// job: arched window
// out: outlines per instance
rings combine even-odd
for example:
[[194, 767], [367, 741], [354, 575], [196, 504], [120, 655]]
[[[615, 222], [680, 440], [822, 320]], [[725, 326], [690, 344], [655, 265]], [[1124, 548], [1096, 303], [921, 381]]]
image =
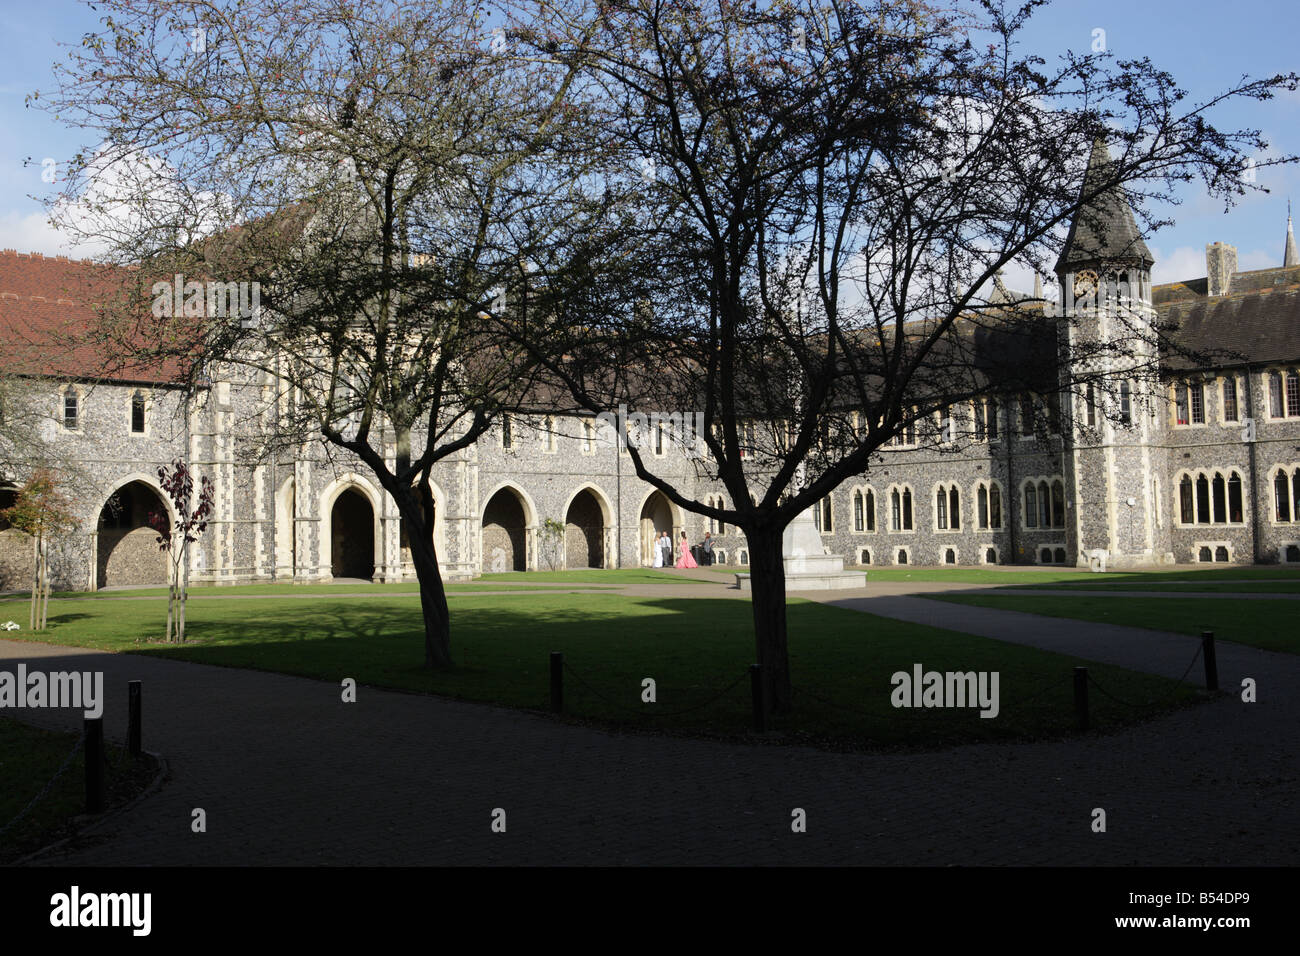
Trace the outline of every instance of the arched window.
[[903, 530], [912, 530], [913, 526], [913, 509], [912, 494], [910, 488], [905, 488], [903, 494]]
[[143, 434], [145, 430], [145, 417], [146, 405], [144, 393], [137, 389], [133, 394], [131, 400], [131, 433], [136, 434]]
[[1222, 473], [1216, 473], [1212, 482], [1213, 523], [1227, 523], [1226, 483]]
[[1052, 505], [1052, 528], [1065, 528], [1065, 509], [1064, 486], [1062, 480], [1055, 480], [1051, 488], [1052, 495], [1051, 499]]
[[1292, 521], [1291, 494], [1291, 482], [1287, 473], [1283, 470], [1279, 469], [1275, 476], [1274, 486], [1275, 496], [1275, 519], [1280, 522], [1288, 522]]
[[876, 528], [876, 510], [873, 490], [867, 488], [864, 498], [865, 502], [866, 530], [869, 532], [875, 532]]
[[1045, 528], [1052, 527], [1050, 491], [1046, 481], [1040, 481], [1038, 485], [1039, 526]]
[[1179, 484], [1180, 512], [1180, 521], [1184, 524], [1194, 524], [1193, 483], [1190, 476], [1184, 475]]
[[1197, 523], [1202, 524], [1210, 523], [1210, 493], [1209, 482], [1206, 475], [1202, 474], [1197, 477], [1196, 484]]
[[1034, 484], [1032, 482], [1025, 485], [1024, 519], [1027, 527], [1034, 528], [1038, 526], [1038, 518], [1037, 495]]
[[1132, 399], [1130, 383], [1126, 380], [1120, 382], [1119, 391], [1119, 399], [1120, 403], [1119, 414], [1121, 423], [1125, 425], [1131, 424], [1132, 420]]
[[945, 564], [957, 564], [955, 549], [949, 548], [945, 550]]
[[68, 386], [63, 393], [63, 428], [72, 431], [77, 429], [79, 424], [79, 394], [73, 386]]
[[1242, 480], [1240, 475], [1233, 472], [1228, 481], [1228, 505], [1229, 521], [1233, 523], [1240, 523], [1244, 521], [1243, 510]]
[[1000, 488], [996, 483], [989, 486], [989, 527], [992, 529], [999, 529], [1002, 527], [1001, 496], [1001, 492]]
[[940, 487], [936, 493], [936, 524], [938, 529], [944, 530], [948, 529], [947, 499], [947, 495], [944, 488]]
[[949, 519], [951, 528], [955, 530], [961, 528], [960, 509], [960, 497], [957, 485], [951, 485], [948, 492], [949, 500]]
[[1280, 372], [1273, 371], [1268, 374], [1269, 413], [1272, 418], [1284, 418], [1283, 390], [1282, 377]]

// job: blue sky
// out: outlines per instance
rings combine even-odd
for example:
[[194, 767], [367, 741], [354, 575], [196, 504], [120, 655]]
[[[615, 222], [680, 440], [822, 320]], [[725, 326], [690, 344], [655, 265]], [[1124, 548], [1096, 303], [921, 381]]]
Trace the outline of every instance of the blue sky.
[[[1104, 30], [1108, 49], [1121, 58], [1147, 57], [1174, 76], [1196, 101], [1236, 83], [1245, 74], [1260, 76], [1300, 69], [1300, 5], [1293, 0], [1227, 4], [1197, 0], [1064, 0], [1038, 12], [1024, 36], [1025, 46], [1052, 61], [1063, 49], [1087, 52], [1097, 29]], [[45, 224], [42, 208], [28, 196], [55, 188], [42, 182], [40, 162], [46, 157], [63, 159], [84, 145], [82, 132], [61, 126], [49, 114], [23, 107], [26, 93], [51, 86], [50, 64], [66, 54], [58, 43], [77, 43], [82, 34], [95, 28], [100, 15], [76, 0], [0, 0], [5, 29], [0, 40], [0, 248], [79, 255]], [[1247, 196], [1227, 213], [1194, 185], [1184, 192], [1181, 205], [1162, 212], [1178, 222], [1147, 240], [1156, 258], [1156, 281], [1204, 276], [1204, 245], [1220, 240], [1238, 246], [1241, 269], [1280, 265], [1285, 234], [1287, 197], [1292, 196], [1300, 216], [1300, 168], [1260, 169], [1257, 180], [1272, 192]], [[1276, 153], [1300, 153], [1300, 92], [1261, 103], [1237, 103], [1220, 108], [1211, 117], [1220, 128], [1259, 128]], [[1007, 276], [1014, 288], [1019, 282], [1015, 274]], [[33, 166], [22, 165], [27, 156], [36, 160]]]

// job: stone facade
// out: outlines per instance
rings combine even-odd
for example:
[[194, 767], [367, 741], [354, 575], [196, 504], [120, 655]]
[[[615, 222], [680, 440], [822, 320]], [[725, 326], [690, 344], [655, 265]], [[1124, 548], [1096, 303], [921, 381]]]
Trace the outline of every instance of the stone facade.
[[[923, 423], [877, 454], [868, 471], [837, 488], [814, 512], [824, 545], [853, 565], [1097, 564], [1113, 567], [1174, 563], [1300, 563], [1300, 265], [1248, 274], [1228, 270], [1233, 252], [1219, 243], [1209, 249], [1207, 273], [1219, 270], [1212, 296], [1207, 279], [1152, 288], [1148, 256], [1135, 256], [1123, 278], [1136, 293], [1128, 306], [1148, 320], [1179, 314], [1215, 332], [1216, 315], [1262, 323], [1274, 345], [1223, 368], [1166, 368], [1157, 384], [1134, 383], [1127, 426], [1090, 411], [1083, 400], [1051, 410], [1017, 396], [1000, 396], [950, 410], [960, 441], [946, 441], [938, 424]], [[191, 581], [223, 584], [275, 580], [309, 582], [349, 577], [398, 582], [415, 577], [394, 503], [358, 460], [316, 441], [272, 459], [255, 460], [248, 452], [276, 423], [270, 381], [230, 374], [187, 405], [176, 390], [157, 384], [43, 379], [36, 391], [49, 404], [44, 439], [67, 465], [65, 488], [81, 506], [81, 528], [50, 549], [56, 589], [164, 583], [167, 566], [147, 525], [150, 512], [169, 510], [157, 482], [157, 468], [181, 457], [214, 482], [217, 514], [189, 556]], [[546, 567], [541, 530], [549, 518], [565, 528], [558, 559], [569, 568], [649, 566], [652, 539], [664, 530], [697, 543], [711, 530], [717, 565], [747, 566], [748, 545], [734, 530], [680, 509], [634, 474], [631, 458], [593, 418], [513, 418], [433, 469], [434, 543], [446, 578]], [[653, 461], [658, 473], [689, 497], [727, 500], [697, 476], [694, 463], [669, 443]], [[17, 531], [0, 529], [0, 587], [23, 588], [30, 573], [30, 542]], [[0, 483], [12, 490], [31, 471], [27, 462], [8, 461]], [[1088, 264], [1070, 261], [1059, 270], [1063, 297]]]

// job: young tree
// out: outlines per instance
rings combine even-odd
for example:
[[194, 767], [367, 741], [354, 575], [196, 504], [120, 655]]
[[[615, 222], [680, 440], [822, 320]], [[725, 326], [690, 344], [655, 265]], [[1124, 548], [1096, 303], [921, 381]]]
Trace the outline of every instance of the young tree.
[[[1132, 203], [1148, 230], [1161, 224], [1149, 212], [1180, 182], [1197, 178], [1226, 203], [1244, 191], [1243, 158], [1266, 148], [1256, 131], [1221, 132], [1207, 118], [1226, 99], [1265, 99], [1281, 88], [1295, 89], [1295, 76], [1244, 81], [1205, 103], [1187, 106], [1172, 77], [1146, 61], [1067, 53], [1053, 66], [1019, 48], [1018, 35], [1036, 3], [1008, 15], [996, 4], [933, 5], [905, 0], [831, 4], [802, 0], [757, 5], [711, 0], [681, 6], [649, 0], [573, 1], [561, 53], [584, 54], [606, 107], [593, 129], [618, 210], [582, 246], [587, 272], [536, 278], [544, 290], [530, 326], [507, 315], [502, 326], [525, 344], [580, 407], [599, 414], [623, 403], [642, 410], [703, 409], [705, 428], [696, 492], [659, 473], [655, 459], [630, 449], [636, 474], [684, 508], [738, 527], [749, 542], [757, 652], [775, 710], [791, 708], [782, 541], [786, 525], [852, 475], [864, 473], [893, 438], [992, 388], [1066, 395], [1089, 382], [1113, 389], [1114, 371], [1153, 371], [1160, 331], [1146, 308], [1118, 312], [1107, 336], [1092, 335], [1075, 316], [1045, 317], [1043, 303], [1007, 292], [996, 278], [1013, 261], [1047, 273], [1072, 224], [1141, 259], [1140, 231], [1115, 210]], [[702, 499], [722, 486], [728, 508]], [[1063, 364], [1057, 344], [1069, 341], [1072, 358]]]
[[70, 500], [59, 491], [59, 477], [50, 469], [38, 469], [21, 487], [12, 506], [0, 512], [11, 526], [30, 535], [33, 543], [33, 575], [29, 621], [31, 630], [43, 630], [47, 623], [50, 584], [48, 548], [50, 538], [74, 529], [79, 523]]
[[148, 517], [149, 524], [158, 533], [157, 541], [161, 550], [168, 553], [169, 581], [166, 641], [179, 643], [185, 641], [185, 611], [189, 574], [189, 546], [199, 540], [214, 512], [214, 486], [207, 476], [202, 476], [198, 500], [191, 505], [194, 493], [194, 477], [190, 468], [180, 459], [175, 459], [170, 470], [165, 467], [158, 468], [160, 486], [171, 502], [177, 519], [174, 525], [165, 511], [152, 511]]
[[84, 197], [91, 175], [140, 184], [117, 202], [117, 216], [83, 219], [123, 262], [143, 263], [140, 275], [258, 283], [260, 314], [226, 322], [213, 320], [201, 288], [183, 317], [122, 314], [104, 337], [127, 346], [147, 326], [154, 349], [186, 360], [194, 385], [242, 368], [274, 395], [266, 454], [315, 438], [368, 466], [399, 508], [420, 586], [428, 667], [452, 665], [448, 609], [432, 535], [431, 468], [470, 447], [529, 388], [532, 363], [526, 351], [487, 336], [486, 320], [503, 310], [523, 317], [531, 305], [517, 293], [537, 264], [563, 275], [570, 247], [605, 202], [586, 174], [601, 158], [580, 149], [584, 101], [574, 84], [580, 58], [523, 57], [505, 19], [472, 2], [361, 0], [252, 0], [234, 6], [171, 0], [105, 0], [104, 28], [75, 51], [59, 91], [38, 101], [105, 139], [101, 149], [70, 164], [67, 199]]

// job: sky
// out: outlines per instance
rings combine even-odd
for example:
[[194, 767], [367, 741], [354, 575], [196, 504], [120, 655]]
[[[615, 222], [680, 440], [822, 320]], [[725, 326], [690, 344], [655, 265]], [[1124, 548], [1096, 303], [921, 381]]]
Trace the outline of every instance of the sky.
[[[1120, 58], [1149, 57], [1156, 66], [1170, 72], [1195, 102], [1212, 96], [1248, 75], [1257, 77], [1300, 69], [1300, 4], [1292, 0], [1256, 0], [1249, 4], [1225, 4], [1217, 0], [1063, 0], [1038, 11], [1024, 34], [1025, 47], [1052, 61], [1066, 49], [1087, 53], [1102, 29], [1107, 49]], [[35, 198], [58, 188], [42, 181], [43, 159], [62, 160], [88, 145], [85, 132], [62, 125], [48, 113], [24, 107], [26, 94], [52, 86], [51, 63], [66, 56], [66, 44], [76, 44], [84, 33], [96, 29], [101, 13], [76, 0], [0, 0], [0, 20], [5, 28], [0, 38], [0, 249], [84, 257], [94, 252], [72, 246], [47, 224], [44, 209]], [[1281, 265], [1289, 197], [1294, 199], [1300, 217], [1300, 164], [1257, 171], [1257, 181], [1270, 192], [1248, 194], [1227, 212], [1195, 183], [1180, 191], [1180, 205], [1155, 210], [1160, 218], [1174, 218], [1177, 223], [1146, 239], [1156, 262], [1152, 274], [1156, 283], [1205, 276], [1205, 245], [1218, 240], [1236, 246], [1241, 270]], [[1260, 128], [1273, 154], [1300, 154], [1300, 92], [1282, 94], [1270, 101], [1226, 103], [1210, 116], [1221, 129]], [[1006, 277], [1011, 288], [1029, 289], [1033, 280], [1010, 269]]]

